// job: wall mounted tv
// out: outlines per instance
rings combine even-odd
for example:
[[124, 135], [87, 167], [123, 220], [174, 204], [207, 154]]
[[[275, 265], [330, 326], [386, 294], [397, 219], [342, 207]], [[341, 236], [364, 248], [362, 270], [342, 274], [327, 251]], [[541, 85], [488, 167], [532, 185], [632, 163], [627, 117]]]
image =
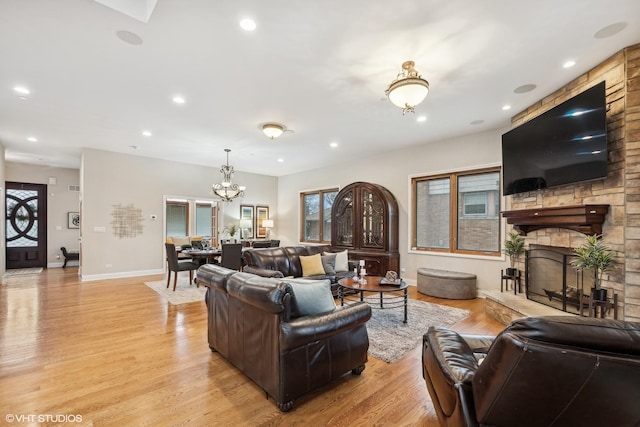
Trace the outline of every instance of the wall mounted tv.
[[503, 194], [507, 195], [533, 191], [545, 188], [598, 179], [607, 178], [606, 98], [604, 81], [502, 135]]

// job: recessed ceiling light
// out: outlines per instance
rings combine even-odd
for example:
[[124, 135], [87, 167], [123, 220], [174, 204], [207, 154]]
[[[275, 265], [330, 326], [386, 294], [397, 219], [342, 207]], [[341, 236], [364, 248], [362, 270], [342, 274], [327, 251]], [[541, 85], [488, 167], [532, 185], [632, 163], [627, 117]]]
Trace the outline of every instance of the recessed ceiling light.
[[516, 88], [513, 92], [517, 94], [520, 94], [529, 92], [535, 89], [537, 85], [533, 84], [526, 84]]
[[338, 147], [338, 143], [336, 142], [331, 142], [330, 145], [330, 147], [334, 148]]
[[246, 31], [254, 31], [256, 28], [256, 24], [254, 20], [249, 18], [245, 18], [240, 21], [240, 27]]
[[177, 104], [184, 104], [186, 102], [184, 97], [177, 95], [172, 98], [173, 102]]
[[502, 108], [502, 110], [507, 111], [505, 110], [510, 110], [511, 108], [511, 106], [509, 105], [504, 105]]
[[30, 136], [31, 137], [27, 137], [26, 139], [31, 142], [38, 142], [38, 139], [36, 137]]
[[418, 116], [416, 119], [417, 122], [425, 122], [427, 119], [427, 117], [423, 115], [422, 116]]
[[20, 86], [16, 86], [15, 88], [14, 86], [14, 91], [21, 94], [26, 95], [30, 94], [30, 90], [28, 88]]
[[142, 135], [146, 137], [148, 137], [152, 136], [152, 133], [150, 131], [146, 130], [144, 131], [142, 131]]
[[284, 161], [284, 159], [282, 158], [278, 158], [277, 161], [281, 163], [285, 162]]
[[570, 68], [574, 66], [576, 64], [575, 61], [571, 60], [568, 60], [563, 64], [563, 68]]

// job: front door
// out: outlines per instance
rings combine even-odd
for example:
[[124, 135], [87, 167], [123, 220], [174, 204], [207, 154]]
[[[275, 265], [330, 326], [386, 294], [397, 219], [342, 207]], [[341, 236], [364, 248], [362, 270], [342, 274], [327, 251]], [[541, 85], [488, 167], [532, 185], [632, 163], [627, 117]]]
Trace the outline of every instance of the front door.
[[38, 267], [46, 267], [47, 257], [46, 250], [47, 246], [46, 235], [47, 221], [47, 208], [46, 185], [11, 182], [7, 182], [5, 195], [6, 217], [6, 269]]

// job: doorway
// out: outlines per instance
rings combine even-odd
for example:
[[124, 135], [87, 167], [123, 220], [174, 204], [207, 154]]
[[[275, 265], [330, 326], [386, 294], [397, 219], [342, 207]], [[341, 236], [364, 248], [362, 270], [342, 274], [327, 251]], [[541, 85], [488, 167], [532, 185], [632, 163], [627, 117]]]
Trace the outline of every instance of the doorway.
[[46, 267], [47, 261], [47, 231], [47, 186], [43, 184], [36, 184], [12, 182], [6, 182], [5, 204], [6, 208], [6, 269], [41, 267]]

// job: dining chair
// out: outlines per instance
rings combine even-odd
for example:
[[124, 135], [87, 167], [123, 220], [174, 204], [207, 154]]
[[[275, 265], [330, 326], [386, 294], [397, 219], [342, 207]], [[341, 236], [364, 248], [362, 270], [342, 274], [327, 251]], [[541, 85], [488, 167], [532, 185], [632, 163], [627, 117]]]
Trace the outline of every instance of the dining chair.
[[167, 279], [167, 288], [169, 288], [171, 272], [174, 272], [174, 278], [173, 291], [176, 291], [178, 272], [183, 271], [189, 271], [189, 283], [192, 284], [193, 280], [193, 271], [198, 269], [200, 266], [199, 264], [190, 260], [188, 261], [179, 261], [175, 246], [173, 243], [165, 243], [165, 247], [166, 249], [168, 266]]
[[231, 244], [222, 244], [222, 252], [220, 264], [222, 266], [234, 270], [240, 270], [242, 265], [242, 243], [233, 243]]

